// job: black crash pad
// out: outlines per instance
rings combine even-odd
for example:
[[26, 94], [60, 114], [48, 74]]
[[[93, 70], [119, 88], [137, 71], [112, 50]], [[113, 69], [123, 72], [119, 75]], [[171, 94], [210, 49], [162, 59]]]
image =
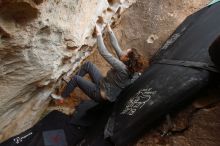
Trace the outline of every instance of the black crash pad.
[[[120, 94], [114, 106], [113, 112], [111, 114], [110, 118], [107, 117], [103, 119], [101, 117], [100, 120], [96, 125], [84, 139], [84, 145], [95, 145], [100, 142], [103, 145], [128, 145], [134, 142], [157, 120], [173, 110], [175, 108], [191, 100], [194, 96], [196, 94], [205, 88], [209, 84], [211, 79], [216, 72], [218, 72], [210, 58], [209, 53], [209, 49], [215, 41], [220, 35], [220, 3], [216, 4], [202, 9], [188, 17], [176, 30], [170, 37], [153, 58], [150, 67], [144, 72], [142, 76]], [[93, 129], [103, 129], [98, 132]]]
[[41, 120], [38, 122], [31, 128], [25, 131], [20, 134], [15, 136], [0, 144], [0, 146], [73, 146], [80, 142], [84, 137], [86, 133], [88, 128], [93, 124], [99, 115], [95, 114], [102, 108], [97, 103], [91, 100], [80, 103], [73, 115], [71, 116], [66, 115], [58, 111], [53, 111], [47, 115]]

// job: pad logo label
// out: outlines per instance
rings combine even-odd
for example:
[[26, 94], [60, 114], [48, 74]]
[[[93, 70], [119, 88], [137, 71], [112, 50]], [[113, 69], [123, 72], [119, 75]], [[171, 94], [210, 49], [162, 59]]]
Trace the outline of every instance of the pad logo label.
[[22, 141], [33, 134], [31, 131], [29, 134], [28, 132], [28, 134], [21, 137], [17, 137], [12, 140], [17, 144], [21, 143]]
[[128, 101], [125, 108], [121, 113], [122, 114], [130, 115], [130, 116], [134, 114], [137, 110], [142, 108], [152, 97], [154, 95], [158, 92], [157, 91], [153, 91], [152, 88], [146, 88], [148, 89], [143, 89], [141, 90], [137, 93], [136, 94], [133, 98]]

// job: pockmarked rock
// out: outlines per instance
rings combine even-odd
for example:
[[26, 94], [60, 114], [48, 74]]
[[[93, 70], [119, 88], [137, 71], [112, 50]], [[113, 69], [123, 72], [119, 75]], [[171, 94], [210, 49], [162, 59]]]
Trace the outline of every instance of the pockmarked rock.
[[54, 87], [62, 77], [62, 75], [70, 75], [80, 64], [83, 60], [93, 52], [93, 47], [96, 41], [92, 35], [96, 21], [104, 26], [108, 23], [112, 23], [117, 20], [118, 10], [122, 12], [131, 6], [136, 0], [113, 1], [101, 0], [51, 0], [0, 0], [0, 101], [0, 142], [31, 127], [40, 117], [50, 100], [49, 94], [53, 91]]

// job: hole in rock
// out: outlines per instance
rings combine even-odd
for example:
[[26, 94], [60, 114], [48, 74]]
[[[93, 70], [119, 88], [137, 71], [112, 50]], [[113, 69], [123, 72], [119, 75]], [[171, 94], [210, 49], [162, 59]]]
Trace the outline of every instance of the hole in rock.
[[108, 2], [111, 6], [112, 5], [118, 2], [120, 0], [108, 0]]
[[104, 21], [103, 17], [99, 16], [98, 17], [97, 23], [102, 24], [104, 23]]
[[42, 0], [34, 0], [35, 3], [38, 4], [42, 3], [44, 1]]
[[96, 28], [93, 29], [92, 37], [95, 37], [93, 38], [97, 37], [96, 30]]
[[116, 12], [116, 14], [119, 14], [120, 16], [121, 12], [121, 7], [119, 7]]
[[114, 12], [111, 8], [107, 8], [107, 11], [110, 12]]
[[34, 3], [24, 2], [15, 1], [11, 1], [9, 2], [2, 2], [0, 6], [0, 17], [1, 17], [6, 20], [10, 20], [12, 19], [16, 21], [18, 23], [23, 23], [31, 20], [37, 17], [38, 13], [38, 9], [36, 8]]
[[41, 34], [48, 34], [49, 35], [51, 33], [50, 28], [49, 26], [45, 26], [41, 28], [38, 33]]
[[71, 61], [71, 57], [67, 56], [65, 56], [62, 58], [62, 62], [63, 66], [65, 64], [71, 63], [70, 59]]

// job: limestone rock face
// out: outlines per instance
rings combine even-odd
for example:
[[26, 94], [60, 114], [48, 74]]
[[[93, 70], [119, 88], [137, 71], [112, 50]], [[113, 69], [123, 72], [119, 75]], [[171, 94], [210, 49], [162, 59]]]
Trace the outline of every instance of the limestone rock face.
[[102, 24], [107, 22], [111, 23], [116, 21], [120, 14], [128, 7], [136, 1], [134, 0], [55, 0], [51, 1], [37, 0], [0, 0], [0, 102], [0, 141], [4, 140], [28, 128], [33, 125], [47, 105], [49, 101], [48, 97], [57, 81], [65, 72], [70, 72], [87, 56], [93, 51], [92, 47], [96, 41], [92, 36], [94, 28], [96, 22]]

